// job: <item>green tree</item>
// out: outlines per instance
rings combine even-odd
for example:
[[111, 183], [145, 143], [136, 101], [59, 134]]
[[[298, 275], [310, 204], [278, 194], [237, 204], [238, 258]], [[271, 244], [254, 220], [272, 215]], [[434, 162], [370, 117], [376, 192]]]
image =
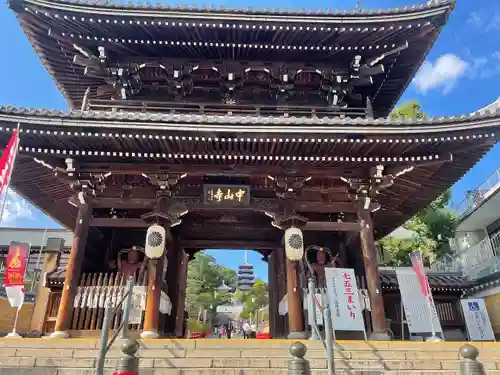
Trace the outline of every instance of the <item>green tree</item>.
[[414, 100], [405, 102], [398, 106], [393, 110], [389, 116], [390, 120], [403, 120], [420, 119], [424, 119], [428, 116], [422, 111], [420, 103]]
[[383, 250], [386, 260], [386, 264], [390, 266], [405, 266], [410, 265], [410, 260], [408, 254], [418, 249], [429, 262], [453, 252], [449, 245], [449, 239], [453, 238], [457, 222], [456, 216], [454, 212], [447, 207], [451, 196], [450, 192], [446, 191], [419, 213], [405, 223], [403, 227], [412, 232], [411, 238], [397, 238], [388, 236], [379, 241], [379, 245]]
[[208, 311], [208, 321], [214, 318], [217, 306], [229, 303], [233, 297], [233, 293], [225, 293], [217, 292], [217, 288], [224, 283], [231, 288], [235, 288], [237, 279], [235, 271], [225, 267], [216, 263], [215, 258], [203, 253], [197, 253], [195, 259], [190, 262], [188, 266], [188, 274], [186, 290], [186, 301], [189, 313], [194, 314], [198, 312], [201, 308]]
[[243, 303], [243, 310], [239, 317], [246, 319], [250, 318], [250, 314], [254, 315], [256, 311], [265, 306], [269, 305], [268, 284], [261, 280], [256, 280], [254, 285], [250, 289], [247, 293], [241, 293], [239, 290], [235, 296], [239, 300]]
[[[404, 228], [412, 232], [411, 238], [396, 238], [389, 236], [378, 242], [383, 250], [387, 260], [387, 265], [396, 266], [404, 266], [409, 265], [410, 261], [408, 254], [414, 251], [418, 250], [430, 261], [440, 257], [451, 252], [449, 244], [449, 239], [453, 237], [457, 223], [456, 214], [448, 208], [451, 197], [451, 191], [447, 190], [432, 202], [424, 209], [404, 224]], [[427, 117], [421, 108], [420, 104], [416, 101], [407, 101], [394, 109], [389, 118], [395, 120], [414, 119], [423, 119]]]
[[447, 190], [435, 200], [429, 204], [426, 208], [416, 215], [405, 224], [405, 228], [412, 231], [416, 234], [416, 238], [420, 240], [420, 247], [424, 247], [428, 257], [438, 258], [450, 253], [452, 251], [449, 245], [449, 239], [453, 238], [457, 223], [457, 218], [455, 212], [449, 209], [448, 205], [451, 199], [451, 191]]

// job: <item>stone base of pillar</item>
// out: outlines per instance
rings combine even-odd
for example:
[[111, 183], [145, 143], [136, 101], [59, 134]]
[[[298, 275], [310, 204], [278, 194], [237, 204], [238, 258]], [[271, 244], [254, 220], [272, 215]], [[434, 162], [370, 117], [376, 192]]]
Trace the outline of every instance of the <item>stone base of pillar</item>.
[[375, 341], [391, 341], [391, 340], [390, 336], [386, 333], [373, 333], [373, 332], [368, 336], [368, 340]]
[[432, 336], [425, 338], [425, 341], [428, 342], [439, 342], [444, 341], [441, 338], [435, 335], [433, 336]]
[[301, 340], [307, 340], [309, 337], [308, 333], [304, 332], [290, 332], [287, 336], [288, 339]]
[[23, 337], [22, 336], [15, 332], [10, 332], [12, 333], [9, 333], [5, 336], [3, 337], [8, 338], [14, 338], [18, 339]]
[[55, 331], [48, 337], [52, 338], [56, 338], [59, 339], [64, 338], [68, 338], [70, 337], [69, 332], [65, 331]]
[[152, 331], [143, 331], [140, 336], [143, 339], [154, 339], [159, 338], [160, 334], [156, 331], [150, 330]]

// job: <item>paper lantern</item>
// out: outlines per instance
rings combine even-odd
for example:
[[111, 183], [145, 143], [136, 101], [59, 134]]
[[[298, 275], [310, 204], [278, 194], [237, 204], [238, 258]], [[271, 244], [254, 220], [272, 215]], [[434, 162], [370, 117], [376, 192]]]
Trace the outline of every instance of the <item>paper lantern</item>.
[[164, 253], [165, 249], [166, 232], [164, 228], [160, 225], [154, 224], [148, 228], [146, 236], [145, 252], [147, 257], [151, 259], [158, 259], [162, 257]]
[[304, 245], [302, 231], [295, 227], [291, 227], [286, 230], [284, 235], [285, 241], [285, 250], [286, 256], [289, 260], [296, 261], [301, 260], [304, 255]]

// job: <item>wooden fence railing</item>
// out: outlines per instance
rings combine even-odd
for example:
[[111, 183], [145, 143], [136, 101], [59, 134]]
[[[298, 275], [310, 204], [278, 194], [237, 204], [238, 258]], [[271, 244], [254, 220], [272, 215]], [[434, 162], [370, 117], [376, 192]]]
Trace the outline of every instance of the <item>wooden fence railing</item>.
[[[112, 307], [115, 307], [125, 292], [125, 288], [127, 277], [120, 273], [111, 273], [107, 274], [97, 273], [83, 274], [74, 300], [71, 330], [101, 330], [103, 323], [105, 306], [107, 299], [111, 301]], [[120, 309], [115, 315], [111, 324], [111, 329], [118, 329], [123, 313]], [[137, 324], [129, 324], [129, 330], [138, 330], [142, 329], [142, 316], [136, 318]], [[136, 286], [145, 286], [144, 280], [136, 280]]]

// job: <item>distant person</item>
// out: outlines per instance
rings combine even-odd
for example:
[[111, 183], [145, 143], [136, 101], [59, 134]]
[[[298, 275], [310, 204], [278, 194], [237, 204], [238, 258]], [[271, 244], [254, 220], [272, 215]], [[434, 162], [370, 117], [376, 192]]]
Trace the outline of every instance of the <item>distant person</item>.
[[231, 339], [231, 332], [232, 328], [231, 323], [227, 323], [225, 326], [226, 333], [227, 339]]
[[245, 322], [243, 325], [243, 333], [244, 339], [249, 339], [251, 335], [251, 331], [252, 331], [250, 324], [246, 321]]

